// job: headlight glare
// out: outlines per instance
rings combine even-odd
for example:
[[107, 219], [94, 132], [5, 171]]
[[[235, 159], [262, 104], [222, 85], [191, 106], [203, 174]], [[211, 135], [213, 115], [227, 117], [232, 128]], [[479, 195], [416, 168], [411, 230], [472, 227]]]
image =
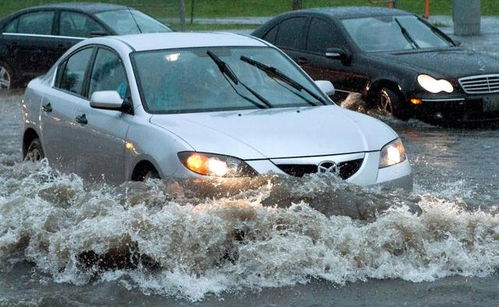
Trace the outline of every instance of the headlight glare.
[[394, 165], [402, 162], [406, 160], [406, 153], [405, 148], [403, 144], [400, 139], [396, 139], [383, 147], [380, 154], [380, 159], [379, 168], [382, 168]]
[[232, 157], [214, 154], [191, 152], [179, 152], [178, 156], [183, 165], [188, 169], [198, 174], [209, 176], [224, 177], [236, 177], [253, 176], [257, 173], [246, 163], [239, 159]]
[[453, 93], [454, 89], [452, 85], [449, 81], [443, 79], [439, 80], [437, 80], [431, 76], [423, 74], [418, 76], [417, 80], [420, 86], [429, 92], [434, 93], [439, 93], [443, 91], [449, 93]]

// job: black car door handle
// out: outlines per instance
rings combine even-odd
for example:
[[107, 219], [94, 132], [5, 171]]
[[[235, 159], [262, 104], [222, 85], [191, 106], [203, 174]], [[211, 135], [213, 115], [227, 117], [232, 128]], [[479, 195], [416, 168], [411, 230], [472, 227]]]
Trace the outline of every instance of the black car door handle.
[[308, 64], [309, 60], [307, 58], [301, 57], [299, 57], [297, 62], [299, 63], [297, 64]]
[[80, 124], [85, 125], [89, 122], [88, 121], [85, 114], [81, 114], [83, 115], [76, 116], [75, 121]]
[[46, 103], [48, 104], [44, 104], [42, 107], [42, 111], [48, 113], [52, 112], [52, 107], [50, 103]]

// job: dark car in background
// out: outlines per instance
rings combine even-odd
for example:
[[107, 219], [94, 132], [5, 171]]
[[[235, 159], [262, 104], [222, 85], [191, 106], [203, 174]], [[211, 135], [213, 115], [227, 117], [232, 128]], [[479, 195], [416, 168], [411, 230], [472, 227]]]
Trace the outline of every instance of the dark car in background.
[[151, 17], [139, 11], [125, 6], [99, 3], [62, 3], [60, 4], [42, 5], [21, 10], [6, 17], [0, 21], [0, 89], [7, 89], [22, 85], [26, 81], [46, 72], [64, 52], [77, 43], [86, 38], [94, 36], [116, 35], [172, 31], [168, 27]]
[[279, 47], [301, 66], [313, 79], [330, 80], [339, 93], [360, 92], [371, 107], [377, 106], [397, 117], [405, 120], [417, 115], [439, 121], [479, 121], [499, 118], [499, 59], [495, 57], [463, 48], [449, 37], [423, 19], [407, 12], [395, 9], [367, 7], [339, 7], [302, 10], [285, 13], [272, 19], [251, 34], [263, 39]]

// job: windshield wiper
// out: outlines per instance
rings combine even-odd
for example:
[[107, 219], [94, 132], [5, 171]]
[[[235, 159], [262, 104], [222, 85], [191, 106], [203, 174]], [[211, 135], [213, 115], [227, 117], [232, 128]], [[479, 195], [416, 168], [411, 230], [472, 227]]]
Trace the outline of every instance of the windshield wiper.
[[400, 22], [397, 18], [394, 18], [395, 21], [399, 27], [401, 31], [401, 32], [408, 42], [413, 45], [414, 48], [415, 46], [415, 49], [420, 49], [419, 45], [416, 42], [410, 35], [407, 30]]
[[243, 98], [251, 102], [260, 108], [264, 108], [266, 107], [271, 108], [272, 106], [268, 100], [259, 94], [241, 81], [239, 79], [236, 75], [232, 70], [229, 65], [219, 58], [219, 57], [209, 50], [208, 49], [207, 53], [210, 58], [215, 62], [222, 74], [228, 78], [236, 85], [240, 84], [241, 85], [252, 94], [261, 101], [264, 105], [260, 104], [240, 93], [232, 84], [229, 80], [227, 80], [236, 93]]
[[[252, 59], [245, 56], [241, 56], [240, 59], [245, 62], [253, 66], [254, 66], [263, 71], [271, 78], [278, 79], [288, 84], [297, 90], [301, 91], [302, 90], [306, 92], [311, 96], [324, 105], [328, 104], [319, 96], [307, 88], [303, 86], [296, 81], [286, 75], [278, 70], [274, 67], [273, 67]], [[313, 104], [303, 96], [299, 95], [301, 97], [311, 104]]]

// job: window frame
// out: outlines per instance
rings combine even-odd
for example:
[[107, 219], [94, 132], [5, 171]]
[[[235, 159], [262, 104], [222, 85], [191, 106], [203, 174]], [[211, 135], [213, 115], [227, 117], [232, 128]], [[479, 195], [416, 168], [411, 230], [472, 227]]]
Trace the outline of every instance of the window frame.
[[62, 13], [71, 13], [84, 15], [86, 17], [90, 19], [100, 26], [106, 33], [107, 35], [111, 35], [115, 34], [114, 32], [109, 30], [110, 29], [99, 20], [92, 15], [79, 11], [69, 10], [65, 9], [63, 10], [59, 10], [55, 19], [55, 28], [54, 35], [61, 37], [66, 37], [85, 38], [90, 38], [91, 36], [87, 37], [81, 36], [71, 36], [61, 35], [61, 26], [60, 28], [61, 17]]
[[[95, 59], [97, 47], [96, 45], [85, 45], [72, 52], [63, 59], [58, 65], [57, 69], [54, 83], [53, 88], [60, 91], [82, 99], [89, 101], [89, 99], [82, 94], [86, 94], [88, 86], [89, 71], [92, 66]], [[60, 84], [62, 80], [62, 76], [66, 68], [68, 61], [76, 54], [86, 49], [93, 49], [90, 58], [90, 60], [86, 67], [83, 79], [82, 90], [80, 94], [65, 89], [60, 87]]]
[[307, 15], [297, 15], [295, 16], [291, 16], [279, 22], [278, 27], [279, 27], [276, 34], [276, 38], [274, 44], [280, 48], [289, 50], [293, 50], [300, 51], [305, 50], [304, 48], [304, 44], [306, 44], [306, 35], [304, 36], [302, 35], [298, 40], [297, 46], [289, 47], [291, 46], [283, 46], [279, 44], [279, 36], [281, 33], [283, 23], [284, 23], [290, 20], [295, 19], [301, 18], [304, 19], [304, 23], [301, 30], [296, 30], [303, 34], [304, 31], [308, 31], [309, 24], [311, 19], [311, 17]]
[[305, 45], [303, 51], [308, 53], [325, 56], [326, 50], [322, 51], [318, 51], [309, 49], [310, 33], [314, 19], [324, 22], [329, 25], [334, 34], [332, 35], [336, 37], [338, 43], [337, 46], [332, 46], [325, 48], [338, 48], [349, 49], [348, 45], [343, 37], [343, 33], [339, 30], [335, 22], [321, 16], [312, 16], [309, 21], [307, 28], [306, 33]]
[[[55, 32], [56, 23], [58, 12], [57, 10], [53, 9], [44, 9], [40, 10], [36, 10], [25, 12], [16, 16], [15, 19], [17, 19], [16, 30], [16, 34], [26, 35], [37, 36], [53, 36]], [[53, 13], [52, 20], [51, 29], [50, 34], [32, 33], [20, 33], [19, 30], [19, 25], [22, 18], [26, 16], [31, 14], [44, 13], [44, 12], [51, 13]]]
[[130, 82], [126, 68], [124, 64], [124, 60], [116, 50], [107, 46], [101, 45], [94, 45], [95, 47], [94, 53], [91, 60], [91, 65], [89, 69], [88, 74], [86, 77], [87, 81], [84, 88], [84, 92], [86, 99], [90, 101], [90, 97], [89, 93], [90, 87], [91, 77], [95, 68], [96, 61], [99, 50], [102, 49], [109, 51], [119, 58], [121, 63], [124, 73], [127, 84], [128, 85], [127, 94], [124, 100], [131, 99], [131, 89]]
[[[6, 23], [2, 30], [2, 33], [16, 34], [17, 32], [17, 31], [19, 20], [20, 15], [17, 15]], [[15, 28], [14, 32], [8, 32], [6, 31], [9, 26], [14, 23], [15, 23], [14, 30]]]

